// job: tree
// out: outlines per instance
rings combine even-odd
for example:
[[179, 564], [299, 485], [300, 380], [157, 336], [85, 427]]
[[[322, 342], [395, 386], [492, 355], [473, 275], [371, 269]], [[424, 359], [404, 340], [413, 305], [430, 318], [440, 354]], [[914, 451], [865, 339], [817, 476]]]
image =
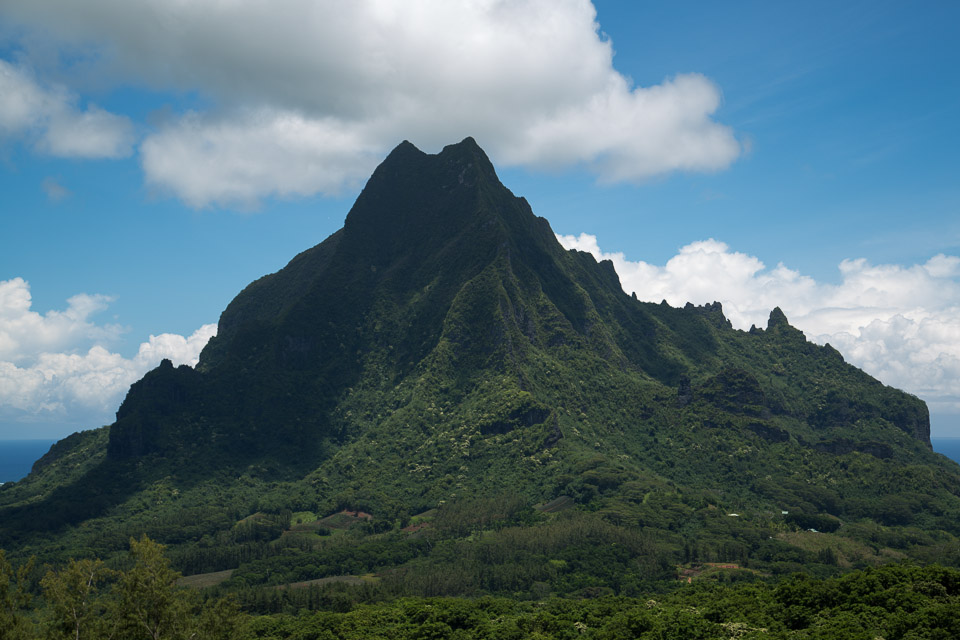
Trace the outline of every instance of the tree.
[[221, 598], [214, 601], [205, 603], [196, 619], [195, 633], [190, 637], [196, 640], [240, 640], [247, 637], [247, 621], [245, 616], [241, 613], [237, 604], [232, 598], [228, 599]]
[[105, 591], [106, 585], [118, 575], [98, 559], [73, 560], [59, 572], [49, 571], [41, 581], [47, 603], [48, 638], [60, 640], [109, 637], [110, 604]]
[[145, 639], [152, 640], [182, 638], [190, 616], [188, 596], [175, 585], [181, 574], [169, 568], [169, 562], [163, 555], [164, 546], [153, 541], [144, 535], [138, 540], [131, 538], [130, 549], [135, 565], [128, 571], [121, 574], [118, 586], [116, 620], [121, 630], [120, 636], [130, 640]]
[[7, 559], [4, 551], [0, 549], [0, 640], [26, 640], [32, 637], [31, 630], [32, 626], [23, 614], [29, 604], [30, 598], [25, 586], [27, 581], [27, 577], [33, 566], [33, 559], [15, 570]]
[[195, 592], [177, 586], [176, 582], [181, 574], [169, 568], [169, 562], [163, 554], [164, 546], [154, 542], [144, 535], [139, 540], [131, 539], [130, 548], [134, 563], [130, 570], [121, 574], [116, 585], [115, 608], [113, 615], [117, 637], [127, 640], [236, 640], [245, 637], [245, 618], [233, 600], [220, 599], [203, 603]]

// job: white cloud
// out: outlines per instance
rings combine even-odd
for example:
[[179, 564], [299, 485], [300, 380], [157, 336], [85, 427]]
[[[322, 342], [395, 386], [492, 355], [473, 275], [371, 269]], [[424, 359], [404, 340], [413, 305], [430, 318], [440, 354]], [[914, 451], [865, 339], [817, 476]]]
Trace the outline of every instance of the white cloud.
[[635, 292], [640, 300], [655, 302], [665, 300], [674, 306], [720, 301], [734, 328], [747, 329], [753, 324], [764, 327], [771, 308], [779, 306], [793, 325], [804, 331], [808, 338], [822, 344], [829, 342], [853, 363], [885, 383], [912, 392], [927, 400], [935, 411], [960, 414], [960, 257], [937, 255], [921, 265], [872, 265], [863, 259], [845, 260], [839, 265], [840, 284], [820, 283], [780, 264], [770, 269], [754, 256], [732, 251], [726, 244], [712, 239], [688, 244], [662, 266], [627, 259], [623, 253], [603, 253], [595, 236], [584, 234], [557, 237], [565, 247], [589, 252], [599, 259], [612, 260], [626, 292]]
[[597, 172], [602, 180], [608, 182], [633, 181], [675, 170], [718, 170], [726, 167], [740, 154], [740, 147], [728, 129], [713, 122], [710, 117], [720, 105], [720, 93], [710, 81], [698, 74], [685, 74], [649, 88], [631, 88], [622, 76], [613, 76], [608, 87], [582, 104], [575, 104], [517, 131], [517, 137], [506, 142], [503, 159], [508, 163], [559, 167], [582, 163]]
[[250, 112], [231, 120], [210, 120], [196, 114], [191, 114], [145, 140], [141, 147], [142, 161], [148, 183], [162, 190], [171, 190], [188, 204], [198, 208], [211, 204], [251, 207], [263, 195], [292, 196], [307, 196], [321, 191], [332, 194], [370, 174], [381, 157], [379, 145], [365, 139], [363, 133], [334, 122], [307, 119], [297, 114], [264, 110]]
[[194, 206], [239, 202], [249, 205], [262, 196], [332, 193], [367, 176], [373, 160], [405, 138], [429, 151], [472, 134], [497, 162], [539, 168], [587, 167], [603, 181], [634, 181], [673, 171], [711, 171], [727, 167], [742, 151], [731, 130], [711, 119], [722, 101], [718, 88], [700, 74], [680, 75], [649, 87], [637, 87], [613, 68], [613, 44], [600, 34], [593, 5], [588, 0], [463, 0], [420, 0], [404, 3], [293, 0], [280, 4], [252, 0], [232, 2], [148, 0], [136, 3], [90, 0], [79, 5], [71, 0], [7, 0], [0, 14], [66, 46], [92, 51], [96, 76], [149, 84], [161, 90], [199, 91], [218, 104], [215, 113], [190, 114], [147, 137], [141, 150], [148, 182], [171, 191]]
[[31, 127], [37, 118], [36, 114], [48, 110], [50, 99], [36, 84], [17, 68], [5, 62], [0, 59], [0, 131], [7, 135], [18, 133]]
[[106, 342], [117, 339], [122, 329], [116, 325], [97, 325], [89, 320], [90, 316], [106, 308], [111, 300], [108, 296], [79, 294], [70, 298], [66, 309], [62, 311], [53, 310], [44, 315], [31, 310], [32, 302], [29, 284], [20, 277], [0, 282], [0, 359], [15, 362], [43, 352], [56, 351], [84, 342]]
[[92, 104], [82, 111], [76, 107], [77, 99], [63, 89], [43, 87], [24, 69], [0, 60], [0, 134], [9, 137], [27, 137], [38, 151], [58, 157], [115, 158], [129, 156], [132, 152], [134, 139], [132, 124], [128, 118], [110, 113]]
[[69, 298], [67, 310], [49, 312], [43, 315], [32, 311], [29, 285], [21, 278], [0, 282], [0, 420], [18, 423], [59, 421], [88, 428], [112, 422], [114, 413], [130, 385], [167, 357], [176, 364], [196, 365], [201, 349], [216, 332], [216, 324], [204, 325], [188, 337], [172, 334], [153, 336], [139, 346], [138, 352], [131, 359], [112, 352], [104, 344], [117, 339], [120, 329], [113, 325], [96, 325], [89, 317], [105, 308], [110, 298], [82, 294]]
[[133, 139], [132, 126], [128, 118], [110, 113], [94, 105], [89, 105], [85, 111], [77, 112], [65, 106], [47, 115], [46, 129], [37, 143], [38, 148], [42, 151], [58, 157], [108, 158], [119, 158], [131, 155]]

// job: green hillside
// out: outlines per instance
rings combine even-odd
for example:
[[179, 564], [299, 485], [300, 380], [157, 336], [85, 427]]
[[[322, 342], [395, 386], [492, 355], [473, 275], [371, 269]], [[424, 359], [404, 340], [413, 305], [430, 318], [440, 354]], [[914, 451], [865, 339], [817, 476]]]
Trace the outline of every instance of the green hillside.
[[521, 599], [610, 595], [637, 597], [688, 582], [766, 581], [801, 570], [819, 577], [905, 560], [960, 566], [960, 466], [930, 450], [928, 409], [918, 398], [885, 386], [846, 362], [833, 347], [812, 344], [775, 308], [765, 329], [733, 330], [718, 303], [701, 307], [643, 303], [624, 293], [611, 263], [560, 247], [548, 223], [500, 183], [485, 153], [469, 138], [431, 156], [404, 142], [376, 169], [339, 231], [280, 270], [252, 283], [229, 304], [196, 369], [165, 362], [132, 386], [110, 427], [74, 435], [56, 445], [25, 480], [0, 487], [0, 544], [11, 558], [55, 565], [71, 557], [98, 557], [121, 567], [129, 539], [145, 534], [167, 546], [172, 566], [215, 593], [234, 593], [250, 611], [267, 611], [395, 600], [399, 597], [480, 596]]

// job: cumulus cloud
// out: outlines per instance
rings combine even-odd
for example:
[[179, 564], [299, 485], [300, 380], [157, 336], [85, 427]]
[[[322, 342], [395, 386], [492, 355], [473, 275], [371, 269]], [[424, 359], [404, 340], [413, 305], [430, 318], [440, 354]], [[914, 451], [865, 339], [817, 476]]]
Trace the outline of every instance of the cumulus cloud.
[[191, 114], [146, 139], [141, 146], [142, 162], [148, 183], [161, 190], [170, 190], [191, 206], [198, 208], [211, 204], [250, 207], [263, 195], [306, 196], [321, 192], [332, 194], [370, 174], [382, 156], [380, 146], [361, 132], [334, 121], [312, 120], [297, 114], [265, 109], [243, 114], [229, 120], [203, 118], [200, 114]]
[[81, 112], [58, 106], [57, 110], [47, 115], [46, 127], [37, 143], [39, 149], [51, 155], [62, 157], [109, 158], [125, 157], [131, 154], [133, 138], [131, 122], [125, 117], [110, 113], [94, 105]]
[[90, 320], [90, 316], [106, 308], [112, 300], [108, 296], [81, 294], [69, 298], [66, 310], [53, 310], [43, 315], [31, 310], [32, 298], [28, 283], [21, 278], [14, 279], [0, 282], [0, 359], [15, 362], [43, 352], [57, 351], [82, 342], [108, 342], [117, 338], [122, 330], [118, 325], [98, 325]]
[[626, 292], [635, 292], [640, 300], [655, 302], [665, 300], [673, 306], [721, 301], [727, 317], [736, 328], [746, 329], [753, 325], [764, 327], [770, 310], [779, 305], [793, 325], [804, 331], [809, 339], [836, 347], [846, 359], [887, 384], [915, 393], [929, 402], [933, 410], [960, 414], [960, 256], [937, 255], [921, 265], [873, 265], [863, 259], [845, 260], [839, 265], [839, 284], [821, 283], [781, 264], [769, 269], [758, 258], [731, 250], [726, 244], [712, 239], [687, 244], [662, 266], [627, 259], [623, 253], [605, 253], [594, 235], [557, 236], [565, 248], [590, 252], [598, 259], [612, 260]]
[[80, 294], [69, 299], [67, 309], [40, 314], [32, 310], [29, 284], [20, 278], [0, 282], [0, 420], [19, 423], [60, 421], [88, 428], [112, 422], [114, 413], [130, 385], [166, 357], [176, 364], [195, 365], [205, 344], [216, 332], [216, 324], [204, 325], [188, 337], [172, 334], [151, 335], [131, 359], [112, 352], [105, 346], [118, 337], [121, 329], [114, 325], [97, 325], [90, 317], [107, 306], [110, 298]]
[[253, 0], [225, 3], [212, 0], [173, 3], [163, 0], [121, 4], [110, 0], [7, 0], [0, 14], [66, 46], [91, 49], [98, 76], [147, 83], [158, 89], [199, 90], [216, 101], [216, 113], [189, 114], [152, 134], [142, 144], [146, 180], [179, 196], [192, 205], [237, 202], [250, 204], [261, 196], [331, 193], [367, 176], [374, 159], [405, 138], [429, 151], [472, 134], [498, 163], [541, 168], [586, 167], [604, 181], [634, 181], [673, 171], [710, 171], [725, 168], [739, 156], [741, 147], [730, 129], [712, 119], [721, 103], [720, 89], [700, 74], [683, 74], [649, 87], [637, 87], [613, 67], [613, 44], [601, 34], [593, 5], [587, 0], [462, 1], [426, 0], [403, 3], [291, 0], [280, 5]]
[[60, 87], [44, 87], [25, 69], [0, 60], [0, 135], [7, 137], [27, 137], [38, 151], [54, 156], [73, 158], [116, 158], [128, 156], [132, 153], [134, 140], [132, 124], [128, 118], [108, 112], [92, 104], [82, 110], [77, 107], [77, 98]]

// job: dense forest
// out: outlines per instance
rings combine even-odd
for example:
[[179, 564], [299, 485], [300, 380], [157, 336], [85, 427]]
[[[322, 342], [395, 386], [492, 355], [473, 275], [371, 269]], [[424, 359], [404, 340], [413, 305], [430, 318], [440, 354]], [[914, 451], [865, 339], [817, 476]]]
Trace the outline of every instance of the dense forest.
[[801, 573], [775, 583], [748, 577], [701, 580], [678, 588], [628, 597], [595, 593], [590, 597], [534, 600], [485, 596], [475, 598], [409, 597], [385, 599], [379, 589], [342, 583], [298, 589], [272, 589], [261, 603], [281, 610], [276, 615], [244, 613], [232, 598], [207, 597], [177, 583], [179, 574], [170, 569], [162, 547], [145, 537], [132, 541], [122, 569], [114, 569], [97, 559], [75, 560], [57, 569], [39, 570], [32, 562], [14, 568], [0, 551], [0, 637], [4, 640], [122, 638], [126, 640], [365, 639], [516, 639], [531, 638], [554, 639], [591, 638], [615, 640], [636, 638], [737, 639], [763, 638], [898, 639], [947, 639], [960, 637], [960, 571], [937, 566], [887, 565], [820, 580]]

